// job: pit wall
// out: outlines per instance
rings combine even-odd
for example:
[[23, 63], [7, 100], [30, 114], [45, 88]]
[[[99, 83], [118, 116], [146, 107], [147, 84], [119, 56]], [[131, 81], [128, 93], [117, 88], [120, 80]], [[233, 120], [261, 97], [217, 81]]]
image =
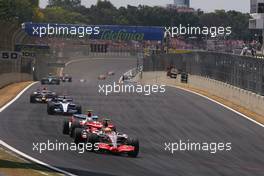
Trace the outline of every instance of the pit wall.
[[169, 86], [177, 86], [189, 88], [193, 88], [199, 90], [205, 91], [212, 95], [219, 97], [235, 104], [239, 105], [256, 113], [262, 115], [264, 114], [264, 97], [252, 92], [239, 88], [223, 82], [204, 77], [200, 76], [193, 75], [189, 75], [188, 84], [184, 84], [180, 82], [179, 75], [177, 79], [173, 79], [166, 76], [166, 72], [162, 71], [150, 72], [143, 72], [135, 77], [135, 81], [136, 81], [142, 84], [161, 84]]

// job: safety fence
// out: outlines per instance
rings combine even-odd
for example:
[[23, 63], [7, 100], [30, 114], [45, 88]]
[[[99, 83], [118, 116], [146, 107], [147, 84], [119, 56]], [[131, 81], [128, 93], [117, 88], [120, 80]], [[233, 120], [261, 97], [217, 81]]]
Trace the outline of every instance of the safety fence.
[[[188, 84], [182, 83], [180, 75], [173, 79], [168, 77], [165, 71], [147, 71], [137, 75], [133, 81], [143, 84], [150, 84], [163, 85], [175, 87], [176, 86], [195, 91], [209, 97], [221, 102], [222, 103], [227, 103], [227, 105], [238, 110], [243, 110], [243, 113], [249, 113], [253, 112], [260, 115], [264, 114], [264, 96], [239, 88], [223, 82], [208, 78], [200, 76], [194, 75], [189, 75], [188, 80]], [[264, 123], [264, 118], [260, 118], [256, 119], [260, 122]]]
[[164, 71], [168, 69], [168, 67], [174, 66], [179, 70], [187, 72], [191, 74], [205, 77], [217, 80], [258, 94], [264, 95], [264, 60], [262, 59], [254, 58], [246, 56], [242, 56], [229, 54], [210, 52], [195, 51], [195, 52], [180, 54], [170, 54], [152, 55], [148, 57], [144, 58], [143, 63], [144, 67], [144, 71]]

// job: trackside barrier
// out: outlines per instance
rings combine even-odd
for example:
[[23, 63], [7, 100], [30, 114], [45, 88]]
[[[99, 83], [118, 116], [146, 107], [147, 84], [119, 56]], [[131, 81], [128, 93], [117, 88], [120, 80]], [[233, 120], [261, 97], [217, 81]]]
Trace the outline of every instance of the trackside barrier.
[[[16, 42], [22, 42], [23, 38], [21, 38], [21, 41], [16, 40], [19, 35], [18, 35], [22, 30], [20, 29], [20, 25], [16, 22], [7, 22], [1, 21], [0, 24], [1, 28], [0, 29], [0, 54], [1, 52], [0, 59], [0, 88], [1, 88], [9, 84], [15, 83], [18, 82], [29, 81], [33, 79], [32, 77], [31, 66], [31, 61], [27, 59], [22, 59], [19, 57], [13, 57], [18, 53], [14, 51], [14, 45]], [[21, 36], [23, 37], [22, 33]]]
[[13, 83], [26, 81], [30, 81], [32, 80], [32, 76], [31, 74], [23, 73], [4, 73], [6, 74], [1, 74], [0, 77], [1, 81], [0, 79], [0, 88], [1, 88], [9, 84]]
[[259, 114], [264, 114], [264, 97], [252, 92], [236, 87], [233, 86], [229, 84], [203, 77], [199, 76], [194, 76], [193, 74], [190, 79], [190, 85], [198, 89], [201, 89], [206, 91], [212, 94], [230, 101], [242, 106], [255, 112]]
[[145, 57], [143, 61], [144, 71], [164, 71], [172, 66], [178, 69], [188, 73], [192, 75], [196, 75], [210, 78], [216, 80], [221, 81], [240, 88], [262, 95], [264, 95], [264, 59], [260, 59], [255, 57], [243, 56], [231, 54], [223, 53], [210, 52], [200, 51], [193, 51], [189, 53], [179, 54], [168, 54], [152, 55], [148, 57]]
[[[256, 113], [261, 115], [264, 114], [264, 96], [239, 88], [223, 82], [204, 77], [200, 76], [193, 75], [189, 75], [189, 80], [188, 85], [191, 87], [198, 89], [203, 90], [211, 94], [224, 99], [251, 110], [252, 111]], [[166, 72], [158, 71], [156, 72], [143, 72], [141, 76], [137, 76], [137, 81], [143, 84], [162, 84], [176, 86], [182, 85], [179, 78], [175, 79], [168, 78], [166, 75]]]

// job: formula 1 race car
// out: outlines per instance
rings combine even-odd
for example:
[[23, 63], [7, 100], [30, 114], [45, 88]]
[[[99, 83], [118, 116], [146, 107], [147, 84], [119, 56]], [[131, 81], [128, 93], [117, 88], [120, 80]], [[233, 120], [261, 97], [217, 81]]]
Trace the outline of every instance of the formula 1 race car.
[[114, 132], [116, 129], [116, 128], [109, 119], [104, 119], [100, 121], [98, 120], [98, 116], [93, 115], [92, 116], [90, 112], [86, 115], [87, 114], [74, 114], [69, 120], [65, 120], [63, 124], [63, 134], [68, 135], [69, 135], [72, 137], [74, 136], [75, 128], [84, 128], [89, 130], [89, 132], [92, 132], [100, 130], [105, 127], [107, 126], [113, 130]]
[[182, 72], [181, 75], [181, 82], [184, 83], [188, 83], [188, 73], [184, 72]]
[[171, 78], [175, 78], [176, 79], [178, 74], [178, 70], [175, 68], [171, 68], [171, 69], [167, 71], [167, 76]]
[[106, 75], [102, 74], [98, 76], [98, 79], [101, 80], [105, 80], [106, 79]]
[[60, 83], [60, 79], [56, 76], [52, 76], [50, 73], [48, 76], [41, 79], [41, 83], [42, 85], [46, 84], [53, 85], [59, 85]]
[[72, 77], [67, 74], [63, 74], [60, 78], [61, 81], [64, 82], [72, 82]]
[[110, 70], [107, 74], [110, 76], [116, 75], [115, 74], [115, 72], [111, 71]]
[[48, 90], [45, 88], [41, 89], [43, 90], [38, 90], [34, 92], [30, 95], [30, 103], [46, 103], [57, 97], [56, 93]]
[[50, 115], [58, 114], [67, 115], [80, 114], [82, 113], [82, 109], [80, 105], [73, 103], [73, 99], [65, 96], [59, 96], [53, 99], [53, 100], [48, 102], [47, 107], [47, 113]]
[[76, 144], [83, 143], [87, 143], [91, 144], [92, 148], [92, 150], [90, 151], [106, 153], [121, 154], [126, 154], [131, 157], [137, 157], [137, 156], [139, 152], [139, 143], [138, 139], [128, 137], [128, 135], [116, 132], [117, 131], [110, 130], [112, 129], [107, 127], [98, 131], [90, 132], [86, 129], [80, 128], [76, 128], [74, 134], [74, 141]]

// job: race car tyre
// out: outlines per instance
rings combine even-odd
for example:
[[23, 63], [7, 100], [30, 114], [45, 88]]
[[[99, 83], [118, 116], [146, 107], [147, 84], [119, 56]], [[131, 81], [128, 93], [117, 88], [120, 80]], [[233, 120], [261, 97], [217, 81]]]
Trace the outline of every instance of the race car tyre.
[[94, 145], [97, 143], [99, 143], [99, 139], [98, 135], [92, 133], [88, 135], [88, 140], [87, 140], [89, 144], [92, 144], [92, 147], [90, 151], [95, 151], [96, 146]]
[[69, 78], [68, 82], [72, 82], [72, 78]]
[[74, 137], [75, 133], [74, 135], [75, 131], [76, 128], [80, 128], [81, 127], [80, 123], [75, 121], [76, 122], [73, 122], [69, 131], [70, 135], [70, 137]]
[[87, 142], [86, 141], [86, 139], [82, 138], [82, 133], [83, 129], [81, 128], [75, 128], [74, 133], [74, 143], [78, 145], [78, 144], [83, 143]]
[[134, 151], [128, 152], [128, 156], [133, 157], [137, 157], [137, 156], [139, 152], [139, 143], [138, 139], [132, 138], [128, 138], [127, 141], [127, 145], [130, 145], [135, 147]]
[[47, 113], [50, 115], [54, 115], [54, 113], [53, 106], [47, 105]]
[[77, 114], [82, 114], [82, 107], [81, 106], [77, 106], [76, 108], [77, 110]]
[[69, 126], [69, 122], [65, 120], [63, 124], [63, 134], [68, 135], [69, 133], [69, 129], [70, 131]]
[[117, 130], [115, 125], [112, 129], [115, 133]]
[[59, 85], [60, 85], [60, 81], [57, 81], [56, 84]]
[[35, 102], [35, 98], [32, 94], [30, 97], [30, 103], [35, 103], [36, 101]]

